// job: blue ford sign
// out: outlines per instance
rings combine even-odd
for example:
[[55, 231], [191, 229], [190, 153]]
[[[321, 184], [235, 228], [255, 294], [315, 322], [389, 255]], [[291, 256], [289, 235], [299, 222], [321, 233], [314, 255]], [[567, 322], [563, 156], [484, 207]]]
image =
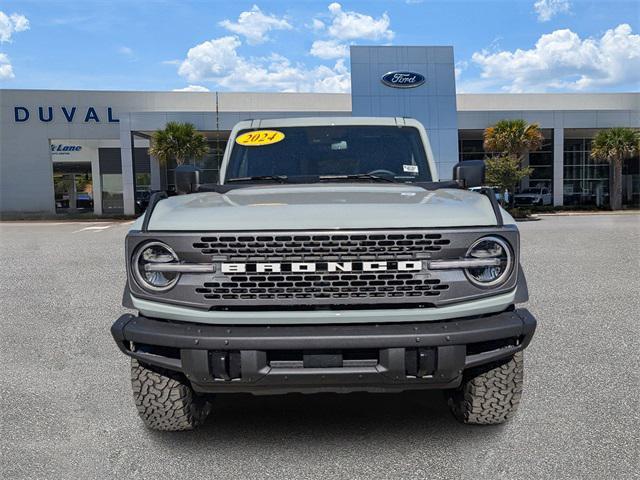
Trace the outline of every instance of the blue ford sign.
[[404, 71], [393, 71], [387, 73], [381, 77], [382, 83], [390, 87], [399, 88], [415, 88], [425, 83], [425, 77], [419, 73]]

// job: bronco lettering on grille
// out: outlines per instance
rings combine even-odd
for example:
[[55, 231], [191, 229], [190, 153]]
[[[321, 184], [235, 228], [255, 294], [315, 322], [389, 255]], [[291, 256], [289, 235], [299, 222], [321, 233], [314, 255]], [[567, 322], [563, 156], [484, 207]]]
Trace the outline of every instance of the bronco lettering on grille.
[[293, 272], [297, 273], [312, 272], [350, 272], [354, 271], [373, 272], [392, 270], [405, 271], [422, 271], [422, 261], [399, 261], [395, 262], [387, 261], [367, 261], [365, 262], [305, 262], [283, 263], [221, 263], [221, 269], [222, 273], [241, 273], [250, 272], [265, 273], [272, 272], [276, 273], [283, 272]]

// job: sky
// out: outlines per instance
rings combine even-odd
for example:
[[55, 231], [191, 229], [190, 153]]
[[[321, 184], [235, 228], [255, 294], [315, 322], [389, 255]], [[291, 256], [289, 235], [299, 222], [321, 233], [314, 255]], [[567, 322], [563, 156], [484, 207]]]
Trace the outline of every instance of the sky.
[[350, 92], [349, 45], [454, 45], [457, 92], [609, 92], [638, 91], [640, 84], [640, 2], [609, 0], [470, 0], [378, 0], [337, 2], [308, 0], [249, 1], [207, 0], [190, 1], [164, 0], [91, 1], [51, 0], [0, 0], [0, 88], [170, 91], [175, 90]]

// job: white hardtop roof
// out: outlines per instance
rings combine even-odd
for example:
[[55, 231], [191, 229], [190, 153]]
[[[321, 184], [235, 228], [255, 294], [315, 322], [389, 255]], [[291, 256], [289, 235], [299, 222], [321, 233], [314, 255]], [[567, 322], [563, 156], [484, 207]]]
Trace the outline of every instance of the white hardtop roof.
[[414, 119], [401, 117], [361, 117], [341, 116], [339, 117], [305, 117], [285, 118], [245, 120], [238, 123], [234, 129], [259, 128], [284, 127], [315, 126], [336, 125], [389, 126], [415, 126], [420, 125], [418, 121]]

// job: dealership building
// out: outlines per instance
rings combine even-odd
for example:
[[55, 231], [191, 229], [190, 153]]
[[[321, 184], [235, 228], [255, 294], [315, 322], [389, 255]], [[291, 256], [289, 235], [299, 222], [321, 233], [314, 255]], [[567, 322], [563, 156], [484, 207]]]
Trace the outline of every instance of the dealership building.
[[[591, 140], [599, 130], [614, 127], [640, 128], [640, 93], [566, 94], [456, 94], [453, 47], [353, 46], [351, 50], [351, 94], [292, 93], [67, 91], [45, 90], [0, 90], [0, 214], [41, 212], [45, 213], [91, 211], [98, 215], [133, 214], [140, 210], [145, 192], [172, 189], [175, 164], [161, 164], [147, 153], [150, 136], [169, 121], [190, 122], [208, 138], [210, 153], [198, 162], [202, 183], [216, 183], [222, 154], [231, 129], [239, 120], [310, 116], [367, 116], [412, 117], [421, 121], [427, 129], [440, 178], [451, 178], [452, 166], [460, 160], [483, 158], [482, 131], [501, 119], [521, 119], [539, 124], [545, 139], [541, 149], [528, 155], [525, 161], [534, 171], [521, 187], [544, 187], [551, 192], [553, 205], [604, 205], [608, 203], [609, 164], [589, 158]], [[623, 170], [623, 205], [638, 207], [640, 199], [640, 160], [636, 158], [625, 163]], [[390, 72], [410, 72], [421, 80], [411, 88], [401, 88], [381, 80]]]

